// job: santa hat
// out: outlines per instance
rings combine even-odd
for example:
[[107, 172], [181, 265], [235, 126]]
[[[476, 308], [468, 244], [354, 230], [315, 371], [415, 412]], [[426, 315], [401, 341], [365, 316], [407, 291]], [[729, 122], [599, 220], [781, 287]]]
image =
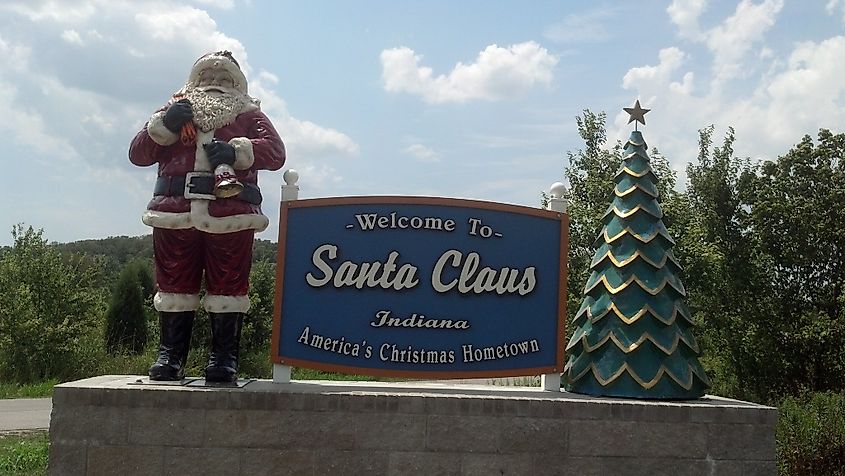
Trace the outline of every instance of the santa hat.
[[247, 94], [247, 81], [237, 62], [234, 58], [231, 52], [225, 50], [206, 54], [199, 58], [194, 64], [191, 70], [188, 80], [188, 84], [194, 85], [198, 84], [200, 74], [203, 70], [210, 69], [223, 69], [231, 75], [234, 81], [234, 87], [243, 94]]

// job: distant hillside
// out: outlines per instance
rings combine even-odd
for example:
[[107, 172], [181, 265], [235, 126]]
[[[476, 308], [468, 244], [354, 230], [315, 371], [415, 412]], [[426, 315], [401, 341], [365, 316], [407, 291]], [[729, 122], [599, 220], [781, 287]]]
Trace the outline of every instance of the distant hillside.
[[106, 258], [110, 262], [120, 267], [132, 260], [138, 258], [153, 259], [152, 235], [144, 235], [142, 236], [120, 236], [101, 239], [76, 241], [76, 242], [54, 244], [60, 251], [68, 253], [75, 253], [93, 257], [98, 256]]
[[[93, 240], [86, 240], [54, 245], [63, 252], [86, 255], [92, 257], [103, 257], [108, 262], [120, 269], [128, 262], [137, 258], [153, 260], [152, 235], [143, 235], [141, 236], [119, 236]], [[256, 239], [253, 248], [253, 261], [267, 261], [275, 263], [277, 255], [277, 245], [269, 240]]]

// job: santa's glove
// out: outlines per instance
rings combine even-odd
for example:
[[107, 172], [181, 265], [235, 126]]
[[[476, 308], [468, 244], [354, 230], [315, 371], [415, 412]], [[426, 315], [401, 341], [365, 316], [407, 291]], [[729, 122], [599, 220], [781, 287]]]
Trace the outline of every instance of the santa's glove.
[[184, 124], [191, 121], [194, 116], [190, 102], [186, 99], [181, 99], [170, 106], [165, 113], [163, 119], [163, 125], [169, 130], [174, 133], [179, 133]]
[[212, 142], [202, 145], [212, 166], [212, 170], [223, 164], [233, 165], [235, 161], [235, 148], [228, 143], [215, 138]]

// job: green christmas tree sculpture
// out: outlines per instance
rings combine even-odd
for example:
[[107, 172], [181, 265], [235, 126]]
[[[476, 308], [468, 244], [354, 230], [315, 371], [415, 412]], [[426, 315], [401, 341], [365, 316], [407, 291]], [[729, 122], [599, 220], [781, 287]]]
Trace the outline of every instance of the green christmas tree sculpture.
[[[682, 269], [671, 251], [674, 244], [662, 220], [663, 214], [658, 202], [657, 178], [651, 168], [645, 141], [636, 126], [625, 146], [624, 160], [616, 175], [613, 201], [602, 219], [603, 228], [595, 244], [597, 249], [590, 266], [591, 273], [584, 290], [585, 298], [573, 322], [576, 327], [566, 349], [569, 356], [564, 372], [564, 384], [568, 391], [593, 395], [628, 397], [647, 399], [692, 399], [701, 397], [709, 386], [709, 381], [698, 359], [699, 347], [692, 333], [693, 322], [685, 301], [686, 291], [678, 275]], [[642, 109], [638, 100], [634, 108], [624, 108], [631, 116], [630, 120], [645, 124], [644, 115], [649, 109]]]

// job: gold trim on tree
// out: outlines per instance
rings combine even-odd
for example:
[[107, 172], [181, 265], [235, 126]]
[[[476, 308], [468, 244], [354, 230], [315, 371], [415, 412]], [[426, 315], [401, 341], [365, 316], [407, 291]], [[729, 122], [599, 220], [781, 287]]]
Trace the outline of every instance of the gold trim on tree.
[[686, 314], [679, 306], [675, 305], [671, 316], [666, 318], [656, 311], [654, 308], [647, 304], [635, 314], [629, 318], [621, 312], [615, 303], [611, 303], [611, 305], [600, 314], [593, 316], [590, 306], [586, 306], [576, 316], [572, 323], [577, 323], [584, 315], [592, 323], [598, 322], [612, 312], [621, 320], [626, 324], [630, 325], [634, 323], [648, 312], [665, 325], [671, 325], [676, 321], [678, 314], [691, 324], [695, 324], [691, 317]]
[[620, 170], [616, 173], [614, 177], [617, 177], [622, 174], [625, 173], [632, 176], [636, 178], [641, 178], [651, 173], [656, 179], [656, 175], [653, 171], [649, 166], [643, 173], [638, 173], [625, 166]]
[[664, 267], [669, 260], [676, 265], [680, 269], [684, 269], [673, 255], [671, 250], [665, 254], [659, 263], [656, 263], [639, 250], [635, 251], [630, 257], [624, 260], [620, 261], [613, 254], [612, 250], [608, 250], [605, 254], [599, 257], [590, 264], [590, 269], [592, 269], [601, 263], [605, 258], [609, 258], [615, 267], [620, 268], [624, 267], [632, 262], [638, 257], [655, 268], [660, 269]]
[[629, 234], [638, 240], [644, 243], [650, 243], [656, 236], [661, 235], [673, 245], [676, 243], [674, 241], [665, 229], [658, 227], [654, 233], [650, 236], [644, 235], [640, 235], [633, 231], [630, 227], [626, 226], [623, 230], [613, 237], [609, 237], [607, 234], [607, 228], [603, 229], [600, 237], [603, 237], [606, 243], [610, 244], [626, 234]]
[[626, 218], [632, 215], [641, 210], [658, 219], [661, 219], [663, 216], [662, 209], [661, 211], [659, 205], [657, 205], [657, 212], [648, 208], [642, 204], [638, 204], [637, 206], [627, 212], [623, 212], [614, 206], [606, 211], [602, 217], [603, 218], [610, 214], [612, 212], [617, 216], [621, 218]]
[[667, 277], [655, 288], [650, 288], [636, 276], [632, 276], [619, 286], [614, 288], [607, 280], [606, 275], [603, 275], [591, 285], [585, 288], [584, 293], [588, 293], [600, 283], [604, 284], [606, 290], [611, 294], [617, 294], [626, 289], [631, 283], [635, 282], [646, 292], [652, 295], [658, 295], [668, 283], [671, 287], [676, 291], [683, 296], [687, 296], [685, 290], [682, 284], [679, 284], [680, 288], [676, 285]]
[[685, 390], [690, 390], [693, 385], [693, 374], [699, 377], [702, 381], [706, 382], [710, 381], [706, 377], [699, 374], [693, 367], [688, 365], [689, 371], [689, 381], [685, 382], [676, 377], [665, 365], [661, 364], [654, 378], [649, 381], [642, 379], [626, 362], [607, 379], [603, 378], [594, 363], [590, 363], [588, 367], [573, 379], [575, 382], [592, 370], [593, 374], [597, 381], [601, 386], [605, 387], [612, 383], [626, 371], [640, 386], [647, 390], [655, 386], [664, 374], [668, 375], [674, 381]]
[[[700, 352], [696, 341], [690, 342], [680, 333], [676, 333], [671, 347], [667, 348], [661, 345], [659, 341], [647, 332], [642, 335], [637, 341], [629, 345], [625, 345], [611, 329], [599, 342], [592, 346], [588, 344], [586, 333], [574, 343], [576, 343], [580, 341], [587, 352], [591, 352], [599, 348], [609, 340], [612, 340], [616, 347], [626, 354], [632, 352], [641, 346], [644, 342], [649, 341], [666, 354], [670, 355], [676, 351], [679, 344], [682, 340], [688, 347], [696, 352]], [[575, 345], [571, 342], [567, 347], [567, 349]]]
[[641, 190], [644, 193], [656, 199], [658, 196], [658, 192], [655, 187], [655, 191], [647, 190], [639, 182], [634, 184], [629, 188], [621, 192], [617, 191], [618, 184], [614, 189], [614, 193], [616, 197], [623, 198], [628, 195], [632, 193], [637, 189]]

